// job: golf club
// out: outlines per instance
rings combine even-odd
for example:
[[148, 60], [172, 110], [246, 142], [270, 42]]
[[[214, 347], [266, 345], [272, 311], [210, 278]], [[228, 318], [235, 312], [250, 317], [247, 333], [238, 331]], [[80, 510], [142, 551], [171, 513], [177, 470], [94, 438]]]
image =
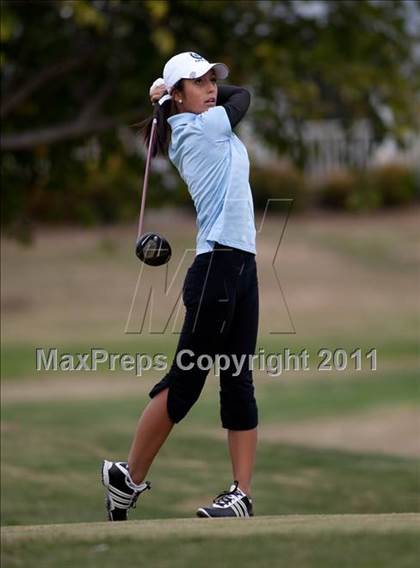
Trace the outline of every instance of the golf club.
[[136, 245], [136, 256], [144, 263], [151, 266], [159, 266], [168, 262], [171, 257], [171, 248], [168, 241], [162, 236], [156, 233], [149, 232], [142, 235], [143, 222], [145, 207], [149, 173], [151, 159], [151, 155], [157, 128], [157, 116], [159, 108], [158, 105], [163, 103], [170, 96], [166, 95], [154, 104], [153, 118], [146, 161], [139, 218]]

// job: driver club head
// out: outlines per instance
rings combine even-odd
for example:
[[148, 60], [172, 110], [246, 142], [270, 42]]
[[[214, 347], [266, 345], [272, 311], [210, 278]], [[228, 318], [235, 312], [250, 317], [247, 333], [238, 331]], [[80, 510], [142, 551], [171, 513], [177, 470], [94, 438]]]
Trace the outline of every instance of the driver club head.
[[151, 266], [160, 266], [167, 263], [171, 257], [171, 248], [168, 241], [160, 235], [155, 233], [144, 233], [138, 240], [136, 246], [136, 256], [144, 263]]

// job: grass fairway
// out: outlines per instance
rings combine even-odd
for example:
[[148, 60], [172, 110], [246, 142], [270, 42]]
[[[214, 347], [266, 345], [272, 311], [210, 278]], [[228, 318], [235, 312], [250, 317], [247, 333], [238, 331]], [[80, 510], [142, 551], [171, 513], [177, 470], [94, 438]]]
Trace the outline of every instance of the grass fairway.
[[[66, 400], [42, 401], [22, 401], [6, 404], [3, 409], [3, 449], [2, 524], [11, 525], [103, 521], [102, 488], [99, 483], [99, 466], [102, 459], [122, 459], [126, 454], [139, 411], [146, 402], [146, 392], [135, 392], [134, 387], [131, 398], [100, 399], [100, 388], [95, 399], [87, 400], [68, 400], [69, 392], [64, 393]], [[367, 513], [416, 512], [418, 508], [418, 459], [399, 456], [300, 446], [262, 439], [258, 451], [254, 492], [256, 515], [329, 513]], [[231, 474], [223, 432], [219, 425], [216, 385], [210, 379], [199, 402], [192, 410], [187, 420], [179, 424], [160, 452], [150, 473], [153, 489], [142, 497], [141, 504], [133, 515], [134, 519], [191, 517], [199, 505], [207, 502], [230, 482]], [[335, 387], [326, 381], [315, 388], [315, 384], [260, 384], [258, 388], [264, 424], [280, 431], [287, 428], [286, 418], [313, 420], [327, 414], [326, 400], [330, 400], [330, 417], [339, 409], [343, 412], [353, 412], [357, 406], [353, 401], [348, 408], [334, 394]], [[371, 384], [366, 380], [366, 392], [357, 376], [342, 386], [349, 402], [357, 394], [356, 400], [369, 397]], [[391, 390], [396, 400], [403, 400], [403, 392], [407, 390], [407, 399], [412, 395], [414, 377], [407, 374], [394, 384], [400, 386]], [[383, 377], [384, 392], [388, 381]]]
[[[267, 352], [310, 350], [310, 372], [291, 372], [270, 378], [263, 370], [254, 373], [260, 418], [259, 443], [252, 493], [256, 517], [250, 520], [213, 522], [194, 518], [195, 511], [231, 484], [232, 476], [224, 432], [220, 427], [218, 381], [211, 372], [202, 395], [185, 420], [178, 424], [148, 473], [153, 488], [142, 496], [128, 523], [106, 524], [99, 470], [102, 459], [125, 459], [139, 414], [147, 401], [147, 392], [163, 373], [154, 370], [140, 377], [120, 371], [40, 373], [35, 370], [34, 346], [58, 347], [60, 352], [87, 352], [93, 346], [116, 352], [174, 353], [177, 335], [123, 334], [139, 269], [132, 250], [133, 228], [41, 231], [34, 247], [27, 249], [6, 239], [2, 243], [2, 304], [3, 312], [2, 379], [2, 483], [3, 567], [144, 567], [159, 568], [195, 567], [380, 568], [419, 566], [419, 426], [418, 317], [414, 307], [418, 301], [418, 221], [416, 211], [382, 216], [291, 218], [279, 254], [279, 274], [296, 329], [296, 335], [269, 335], [270, 325], [290, 326], [272, 275], [271, 260], [280, 224], [272, 219], [259, 236], [258, 261], [262, 318], [258, 343]], [[361, 371], [317, 371], [317, 351], [321, 348], [352, 350], [378, 348], [378, 369], [372, 372], [364, 359]], [[176, 253], [193, 244], [194, 222], [174, 215], [166, 218], [159, 213], [152, 228], [165, 233]], [[157, 302], [156, 316], [166, 315], [167, 305]]]
[[4, 559], [9, 567], [54, 567], [59, 566], [112, 567], [116, 564], [127, 566], [152, 566], [157, 568], [206, 567], [215, 565], [229, 568], [235, 566], [255, 566], [263, 568], [270, 565], [319, 568], [340, 566], [393, 567], [409, 568], [418, 565], [418, 539], [420, 535], [420, 514], [391, 514], [385, 515], [298, 515], [259, 517], [247, 520], [228, 519], [224, 520], [184, 519], [137, 521], [118, 524], [101, 523], [12, 527], [5, 528], [3, 532]]

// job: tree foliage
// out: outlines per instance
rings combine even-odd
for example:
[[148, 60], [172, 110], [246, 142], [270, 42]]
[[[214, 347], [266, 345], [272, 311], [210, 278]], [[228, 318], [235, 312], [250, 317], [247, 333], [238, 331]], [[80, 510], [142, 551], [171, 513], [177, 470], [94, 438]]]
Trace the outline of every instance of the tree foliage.
[[[130, 124], [149, 115], [151, 110], [148, 92], [151, 82], [161, 74], [164, 62], [176, 52], [194, 50], [214, 61], [223, 61], [231, 68], [230, 83], [247, 85], [253, 92], [253, 102], [247, 119], [263, 142], [281, 152], [289, 152], [298, 166], [305, 164], [305, 148], [302, 137], [303, 124], [309, 119], [338, 118], [346, 129], [357, 118], [368, 118], [378, 141], [390, 134], [402, 144], [405, 135], [419, 127], [419, 2], [351, 0], [315, 2], [294, 1], [164, 0], [126, 1], [122, 0], [32, 1], [2, 1], [1, 27], [2, 133], [3, 222], [23, 224], [32, 219], [102, 221], [131, 217], [138, 203], [137, 178], [142, 169], [138, 153], [130, 153], [118, 134], [118, 126]], [[155, 201], [174, 198], [173, 188], [164, 188], [155, 195]], [[158, 183], [159, 175], [155, 174], [150, 183]]]

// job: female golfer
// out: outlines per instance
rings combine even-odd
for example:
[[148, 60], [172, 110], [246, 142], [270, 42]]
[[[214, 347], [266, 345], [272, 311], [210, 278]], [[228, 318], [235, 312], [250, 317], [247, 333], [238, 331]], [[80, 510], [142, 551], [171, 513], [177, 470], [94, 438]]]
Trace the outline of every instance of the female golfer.
[[[256, 259], [254, 210], [249, 178], [249, 162], [246, 148], [233, 131], [249, 107], [250, 93], [244, 88], [217, 84], [217, 79], [226, 79], [230, 70], [222, 63], [210, 63], [195, 52], [185, 52], [174, 56], [165, 65], [162, 79], [155, 81], [150, 90], [152, 103], [160, 100], [156, 142], [152, 155], [168, 153], [170, 159], [187, 185], [196, 209], [198, 230], [196, 256], [186, 275], [182, 296], [186, 314], [174, 360], [169, 371], [150, 391], [151, 400], [140, 417], [127, 462], [103, 461], [102, 480], [107, 490], [107, 504], [108, 518], [113, 521], [126, 520], [129, 508], [134, 506], [139, 495], [152, 486], [145, 479], [152, 462], [175, 424], [183, 419], [200, 396], [208, 371], [208, 365], [199, 365], [205, 356], [214, 360], [215, 355], [226, 355], [220, 374], [220, 405], [221, 425], [226, 429], [234, 482], [227, 491], [220, 493], [209, 506], [200, 507], [197, 512], [198, 517], [252, 517], [251, 482], [256, 450], [258, 416], [250, 360], [255, 351], [258, 325], [259, 301]], [[149, 141], [152, 118], [145, 123], [145, 143]], [[243, 361], [240, 367], [234, 361]]]

